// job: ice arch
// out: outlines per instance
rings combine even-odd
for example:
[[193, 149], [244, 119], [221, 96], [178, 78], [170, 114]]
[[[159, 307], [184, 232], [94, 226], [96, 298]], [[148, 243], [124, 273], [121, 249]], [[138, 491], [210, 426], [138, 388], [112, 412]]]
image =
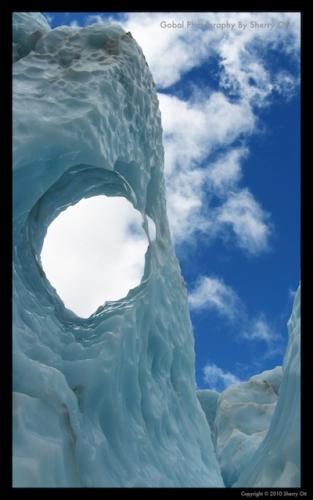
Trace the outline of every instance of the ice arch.
[[[64, 26], [51, 30], [41, 14], [14, 14], [14, 36], [18, 43], [18, 54], [14, 64], [13, 133], [14, 152], [13, 194], [14, 198], [13, 271], [14, 371], [13, 486], [224, 486], [214, 451], [209, 427], [196, 396], [193, 341], [186, 292], [170, 239], [164, 193], [162, 132], [156, 90], [143, 54], [131, 35], [118, 26], [95, 25], [80, 29]], [[147, 232], [150, 218], [155, 222], [155, 240], [150, 242], [146, 257], [143, 280], [123, 299], [105, 304], [88, 319], [79, 318], [65, 308], [46, 278], [40, 263], [40, 254], [47, 227], [61, 211], [83, 198], [101, 194], [126, 197], [142, 215]]]

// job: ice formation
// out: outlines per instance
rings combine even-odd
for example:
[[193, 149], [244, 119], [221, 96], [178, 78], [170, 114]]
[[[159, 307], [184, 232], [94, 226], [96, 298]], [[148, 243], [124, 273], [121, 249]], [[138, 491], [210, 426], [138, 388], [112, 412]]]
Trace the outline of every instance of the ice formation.
[[301, 421], [300, 416], [300, 365], [301, 325], [300, 309], [301, 289], [299, 285], [294, 301], [292, 313], [288, 323], [289, 339], [283, 366], [283, 378], [280, 386], [278, 399], [267, 435], [246, 467], [242, 472], [234, 486], [259, 487], [301, 487], [300, 438]]
[[[163, 150], [159, 108], [154, 83], [141, 50], [132, 37], [118, 26], [95, 25], [85, 28], [61, 27], [51, 30], [41, 14], [14, 14], [13, 120], [14, 166], [13, 180], [14, 198], [13, 297], [14, 301], [13, 378], [13, 482], [14, 486], [98, 487], [111, 486], [224, 486], [206, 419], [197, 398], [195, 387], [193, 339], [184, 284], [171, 242], [166, 213], [163, 174]], [[144, 276], [139, 286], [129, 291], [127, 297], [100, 307], [90, 318], [82, 319], [67, 310], [46, 278], [40, 262], [40, 253], [47, 226], [61, 211], [83, 198], [100, 194], [126, 197], [143, 216], [143, 226], [148, 235], [148, 215], [155, 222], [156, 238], [150, 242], [145, 258]]]
[[27, 55], [34, 47], [41, 36], [49, 31], [50, 29], [49, 25], [45, 17], [38, 13], [32, 13], [31, 15], [28, 13], [14, 13], [13, 30], [13, 51], [12, 58], [14, 63], [19, 59]]
[[282, 377], [282, 367], [278, 367], [254, 376], [247, 381], [229, 386], [218, 398], [215, 417], [212, 429], [216, 452], [221, 468], [225, 486], [232, 486], [242, 472], [247, 466], [258, 447], [266, 436], [277, 401], [278, 393]]
[[[243, 411], [243, 442], [248, 454], [255, 447], [258, 425], [269, 424], [269, 411], [261, 417], [261, 407], [274, 404], [276, 378], [266, 376], [272, 387], [263, 404], [264, 390], [259, 390], [263, 374], [236, 389], [230, 389], [219, 397], [212, 391], [196, 394], [193, 339], [185, 287], [170, 239], [165, 202], [162, 136], [159, 108], [154, 83], [141, 50], [132, 37], [118, 26], [94, 25], [86, 28], [62, 27], [51, 30], [42, 14], [16, 13], [13, 20], [13, 161], [13, 231], [13, 389], [13, 486], [55, 487], [156, 486], [224, 486], [211, 435], [210, 424], [225, 478], [230, 482], [240, 473], [235, 486], [297, 486], [299, 482], [300, 453], [299, 360], [300, 325], [300, 294], [298, 290], [289, 327], [289, 341], [278, 399], [268, 433], [246, 466], [242, 467], [247, 458], [237, 450], [239, 469], [234, 472], [229, 463], [240, 425], [234, 404], [237, 400], [244, 411], [254, 401], [257, 420], [251, 423]], [[122, 299], [104, 304], [89, 319], [80, 318], [65, 307], [42, 271], [40, 253], [47, 228], [62, 210], [82, 199], [101, 194], [126, 197], [143, 216], [143, 226], [149, 240], [143, 280]], [[250, 423], [253, 438], [250, 442], [246, 435]]]
[[301, 289], [299, 285], [294, 301], [291, 317], [288, 323], [289, 339], [283, 367], [277, 367], [252, 377], [247, 382], [231, 385], [220, 394], [210, 390], [199, 390], [197, 394], [211, 429], [213, 442], [220, 465], [225, 486], [242, 487], [300, 487], [300, 334], [300, 305]]
[[211, 431], [213, 431], [215, 418], [216, 416], [217, 404], [220, 393], [213, 390], [207, 389], [197, 390], [197, 396], [208, 421]]

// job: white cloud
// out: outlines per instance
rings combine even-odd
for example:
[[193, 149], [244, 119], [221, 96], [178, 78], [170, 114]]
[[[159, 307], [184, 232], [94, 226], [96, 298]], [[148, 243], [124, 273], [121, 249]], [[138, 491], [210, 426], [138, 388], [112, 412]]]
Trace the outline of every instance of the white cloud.
[[164, 135], [165, 159], [165, 172], [167, 191], [167, 203], [169, 220], [173, 237], [176, 243], [181, 243], [192, 240], [194, 235], [198, 231], [204, 232], [213, 238], [223, 228], [218, 226], [218, 220], [215, 213], [208, 205], [207, 193], [225, 197], [230, 187], [238, 183], [241, 177], [241, 168], [240, 163], [247, 154], [246, 148], [241, 147], [227, 150], [217, 161], [211, 164], [207, 159], [213, 151], [220, 147], [228, 146], [241, 136], [252, 133], [255, 125], [255, 118], [249, 105], [245, 102], [232, 103], [222, 94], [214, 91], [208, 98], [199, 93], [189, 101], [184, 101], [175, 96], [159, 93], [159, 97]]
[[267, 223], [269, 216], [261, 207], [254, 198], [250, 191], [247, 188], [237, 192], [231, 193], [225, 203], [218, 209], [217, 219], [219, 223], [226, 225], [230, 225], [237, 238], [239, 246], [250, 253], [255, 254], [268, 248], [268, 241], [270, 233], [270, 228]]
[[181, 171], [169, 181], [167, 178], [167, 211], [172, 234], [176, 243], [180, 243], [193, 240], [194, 235], [198, 231], [209, 231], [211, 224], [210, 219], [204, 217], [205, 204], [203, 186], [203, 171], [200, 169], [194, 169], [189, 171]]
[[220, 316], [232, 322], [234, 334], [237, 341], [242, 342], [264, 342], [266, 349], [263, 355], [263, 359], [272, 357], [283, 353], [283, 338], [270, 324], [265, 315], [261, 313], [255, 316], [250, 316], [244, 303], [233, 288], [226, 284], [222, 279], [215, 276], [200, 276], [197, 281], [194, 287], [188, 294], [188, 300], [190, 308], [193, 312], [208, 310], [214, 310], [220, 314]]
[[237, 295], [233, 289], [225, 284], [221, 279], [214, 277], [200, 276], [195, 287], [188, 296], [189, 305], [192, 310], [213, 309], [230, 319], [234, 319], [238, 315], [241, 308], [241, 303]]
[[249, 328], [244, 330], [242, 333], [242, 337], [248, 340], [253, 341], [262, 341], [268, 345], [272, 345], [276, 341], [281, 339], [280, 335], [277, 334], [274, 329], [270, 326], [265, 318], [265, 316], [261, 314], [250, 323]]
[[208, 363], [203, 369], [203, 379], [206, 384], [213, 390], [219, 391], [219, 392], [223, 390], [230, 385], [240, 383], [241, 381], [239, 378], [230, 372], [223, 370], [214, 363]]
[[294, 96], [296, 88], [296, 84], [300, 82], [300, 78], [294, 77], [287, 72], [282, 70], [277, 75], [274, 82], [273, 86], [273, 90], [282, 95], [284, 99], [289, 100]]
[[[256, 254], [267, 249], [271, 231], [269, 216], [255, 199], [248, 189], [239, 189], [238, 185], [243, 176], [241, 163], [248, 155], [247, 147], [229, 148], [212, 163], [206, 160], [212, 150], [219, 145], [228, 146], [243, 133], [249, 134], [254, 126], [254, 117], [249, 107], [241, 109], [241, 104], [231, 104], [222, 94], [214, 93], [206, 102], [186, 103], [173, 96], [159, 94], [164, 132], [165, 156], [165, 169], [168, 213], [172, 234], [176, 243], [190, 242], [199, 230], [212, 238], [221, 233], [225, 234], [231, 230], [235, 237], [238, 246], [251, 254]], [[211, 209], [208, 199], [213, 195], [218, 198], [218, 205]]]
[[[161, 88], [165, 88], [180, 80], [183, 75], [191, 69], [196, 67], [213, 56], [219, 56], [223, 75], [222, 83], [229, 89], [235, 90], [248, 99], [263, 100], [272, 92], [275, 78], [275, 69], [272, 74], [267, 68], [264, 62], [264, 51], [269, 48], [282, 51], [292, 57], [296, 55], [299, 49], [300, 41], [300, 13], [185, 13], [126, 13], [123, 21], [119, 21], [127, 31], [131, 31], [133, 35], [143, 49], [150, 68], [157, 84]], [[187, 29], [187, 21], [195, 21], [207, 22], [214, 25], [213, 29]], [[185, 25], [183, 29], [175, 28], [162, 28], [160, 24], [162, 20], [168, 23], [177, 22], [185, 20]], [[250, 22], [269, 25], [273, 23], [273, 28], [251, 27]], [[222, 29], [221, 24], [227, 21], [235, 25], [234, 29]], [[239, 22], [247, 25], [245, 29], [238, 28]]]
[[103, 23], [108, 22], [100, 15], [88, 15], [86, 21], [86, 25], [99, 23], [100, 24], [105, 24]]
[[43, 268], [50, 282], [56, 289], [67, 307], [82, 317], [88, 317], [101, 305], [107, 300], [117, 300], [127, 295], [128, 290], [136, 286], [140, 283], [143, 273], [145, 261], [145, 254], [148, 244], [147, 238], [141, 227], [142, 220], [141, 216], [125, 198], [117, 197], [98, 196], [82, 200], [61, 213], [49, 226], [47, 235], [44, 241], [41, 257]]
[[105, 24], [109, 22], [117, 23], [116, 22], [116, 21], [112, 15], [105, 15], [105, 16], [97, 14], [93, 14], [86, 17], [86, 25], [93, 24], [97, 24], [97, 23], [101, 24]]
[[249, 104], [245, 101], [232, 103], [220, 92], [213, 92], [208, 97], [201, 93], [188, 101], [183, 101], [176, 96], [162, 93], [158, 94], [162, 119], [162, 125], [164, 129], [165, 161], [166, 174], [169, 175], [177, 169], [189, 169], [196, 164], [200, 163], [217, 147], [230, 145], [243, 134], [250, 134], [254, 130], [255, 118]]
[[217, 159], [208, 169], [206, 175], [206, 182], [209, 184], [212, 191], [220, 195], [226, 194], [229, 189], [233, 188], [238, 184], [242, 177], [241, 160], [247, 156], [248, 152], [249, 151], [245, 148], [230, 149], [228, 152]]
[[280, 333], [277, 332], [273, 326], [269, 323], [264, 314], [259, 314], [257, 317], [253, 318], [246, 322], [246, 324], [241, 332], [241, 338], [249, 342], [255, 342], [262, 343], [267, 347], [263, 355], [263, 359], [273, 358], [275, 356], [282, 355], [285, 351], [286, 347], [284, 344], [284, 340]]

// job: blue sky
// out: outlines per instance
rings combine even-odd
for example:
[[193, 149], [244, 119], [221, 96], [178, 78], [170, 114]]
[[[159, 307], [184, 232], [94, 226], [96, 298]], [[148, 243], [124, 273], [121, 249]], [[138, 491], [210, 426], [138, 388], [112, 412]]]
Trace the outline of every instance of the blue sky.
[[[299, 79], [300, 23], [299, 14], [239, 13], [166, 14], [154, 13], [44, 13], [53, 28], [63, 24], [81, 26], [110, 19], [123, 25], [141, 45], [157, 85], [162, 116], [164, 137], [168, 214], [175, 247], [188, 290], [191, 315], [195, 339], [197, 385], [202, 388], [209, 387], [221, 390], [230, 383], [245, 379], [254, 374], [281, 364], [287, 341], [287, 321], [291, 311], [293, 295], [300, 280], [300, 102]], [[172, 27], [161, 28], [160, 21], [199, 20], [210, 23], [211, 29], [176, 29]], [[227, 20], [235, 25], [233, 29], [222, 27]], [[255, 21], [263, 26], [256, 29], [250, 23]], [[240, 22], [247, 25], [244, 30], [238, 27]]]

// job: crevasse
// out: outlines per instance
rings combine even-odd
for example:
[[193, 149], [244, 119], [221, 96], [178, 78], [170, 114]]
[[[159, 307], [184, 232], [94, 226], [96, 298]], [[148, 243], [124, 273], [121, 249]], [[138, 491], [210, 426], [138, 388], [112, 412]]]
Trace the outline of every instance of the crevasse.
[[247, 466], [266, 435], [276, 406], [282, 377], [282, 366], [277, 367], [254, 376], [247, 381], [231, 385], [220, 394], [213, 391], [203, 390], [198, 391], [198, 397], [208, 419], [212, 432], [212, 436], [225, 485], [232, 486], [242, 472]]
[[300, 374], [301, 369], [301, 287], [300, 284], [294, 299], [292, 313], [288, 323], [289, 340], [283, 366], [283, 376], [279, 391], [279, 395], [268, 432], [247, 466], [242, 471], [234, 486], [259, 487], [301, 487], [301, 410], [300, 406], [301, 380]]
[[199, 390], [197, 394], [212, 432], [212, 437], [225, 486], [238, 487], [301, 487], [301, 445], [300, 441], [301, 419], [300, 403], [301, 371], [301, 286], [299, 285], [294, 301], [291, 317], [288, 322], [289, 338], [283, 366], [272, 369], [251, 377], [248, 381], [230, 386], [221, 393], [209, 390]]

